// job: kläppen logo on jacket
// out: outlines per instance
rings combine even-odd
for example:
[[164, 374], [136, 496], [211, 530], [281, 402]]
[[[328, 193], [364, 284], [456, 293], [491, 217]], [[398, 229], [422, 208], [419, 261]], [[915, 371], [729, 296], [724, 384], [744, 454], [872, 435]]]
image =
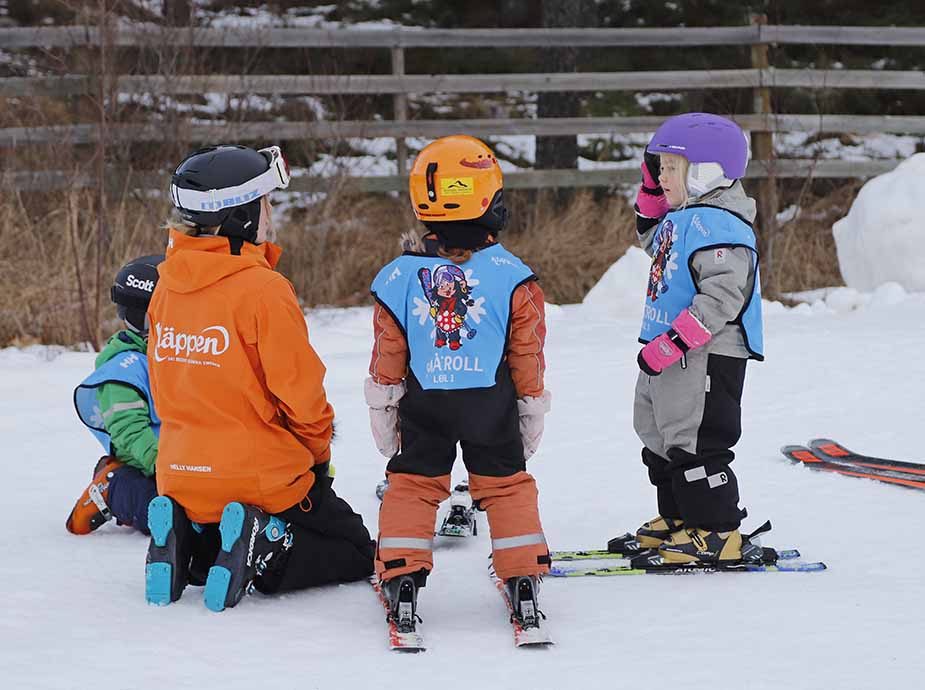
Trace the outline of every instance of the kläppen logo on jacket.
[[160, 323], [155, 323], [155, 333], [156, 337], [154, 354], [154, 358], [156, 362], [173, 361], [194, 364], [204, 364], [214, 366], [221, 366], [218, 362], [205, 358], [192, 357], [192, 355], [202, 355], [218, 357], [226, 352], [230, 346], [230, 340], [228, 330], [221, 326], [215, 325], [204, 328], [197, 333], [189, 333], [177, 332], [173, 326], [165, 326]]

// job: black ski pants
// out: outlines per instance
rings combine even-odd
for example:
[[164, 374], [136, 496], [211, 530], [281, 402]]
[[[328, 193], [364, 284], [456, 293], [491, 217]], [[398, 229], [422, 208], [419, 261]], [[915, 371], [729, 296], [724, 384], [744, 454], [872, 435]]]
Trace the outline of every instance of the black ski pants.
[[320, 585], [361, 580], [372, 575], [375, 544], [361, 518], [333, 489], [333, 478], [328, 476], [328, 463], [314, 467], [316, 480], [303, 501], [275, 515], [290, 524], [293, 541], [281, 564], [262, 576], [254, 585], [265, 594], [297, 590]]
[[675, 364], [656, 378], [641, 374], [637, 385], [634, 420], [636, 431], [645, 444], [642, 455], [651, 482], [657, 490], [659, 512], [663, 517], [682, 518], [687, 526], [719, 531], [737, 529], [744, 514], [738, 507], [739, 495], [737, 478], [729, 466], [735, 456], [731, 449], [739, 440], [741, 433], [741, 402], [747, 359], [695, 351], [687, 354], [687, 368]]

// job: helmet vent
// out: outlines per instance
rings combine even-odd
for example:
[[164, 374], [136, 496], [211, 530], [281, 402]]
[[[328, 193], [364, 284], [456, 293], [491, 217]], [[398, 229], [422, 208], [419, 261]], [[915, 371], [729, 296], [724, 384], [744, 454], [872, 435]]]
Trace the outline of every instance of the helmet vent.
[[454, 203], [446, 203], [442, 206], [446, 209], [455, 209], [460, 207], [460, 204]]

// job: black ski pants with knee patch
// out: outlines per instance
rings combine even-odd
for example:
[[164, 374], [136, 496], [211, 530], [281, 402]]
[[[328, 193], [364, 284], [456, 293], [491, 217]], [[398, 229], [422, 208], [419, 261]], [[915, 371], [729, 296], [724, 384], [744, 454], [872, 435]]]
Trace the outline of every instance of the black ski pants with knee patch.
[[693, 350], [686, 355], [686, 368], [676, 363], [654, 378], [640, 372], [637, 383], [634, 407], [634, 428], [645, 445], [641, 456], [648, 469], [650, 481], [657, 489], [659, 514], [665, 517], [682, 518], [687, 526], [719, 531], [738, 528], [743, 515], [738, 506], [739, 494], [737, 479], [729, 465], [735, 457], [732, 448], [741, 436], [741, 402], [747, 359], [711, 354], [704, 350]]

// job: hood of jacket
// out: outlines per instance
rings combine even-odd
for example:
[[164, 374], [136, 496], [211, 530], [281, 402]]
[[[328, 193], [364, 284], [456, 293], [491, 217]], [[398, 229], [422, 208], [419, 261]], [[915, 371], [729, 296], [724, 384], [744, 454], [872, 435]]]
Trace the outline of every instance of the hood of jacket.
[[714, 190], [696, 199], [691, 199], [690, 205], [699, 204], [712, 206], [728, 210], [746, 219], [749, 223], [753, 223], [756, 216], [756, 201], [747, 195], [740, 180], [737, 180], [731, 187]]
[[231, 253], [231, 246], [228, 238], [220, 236], [189, 236], [171, 227], [165, 261], [158, 266], [159, 279], [158, 288], [162, 285], [172, 292], [191, 293], [210, 286], [229, 276], [254, 267], [275, 268], [282, 253], [281, 247], [267, 241], [258, 245], [244, 242], [239, 255]]
[[147, 339], [136, 333], [128, 329], [124, 329], [112, 335], [95, 360], [95, 366], [98, 368], [120, 353], [127, 351], [133, 351], [142, 353], [146, 353], [147, 345]]

